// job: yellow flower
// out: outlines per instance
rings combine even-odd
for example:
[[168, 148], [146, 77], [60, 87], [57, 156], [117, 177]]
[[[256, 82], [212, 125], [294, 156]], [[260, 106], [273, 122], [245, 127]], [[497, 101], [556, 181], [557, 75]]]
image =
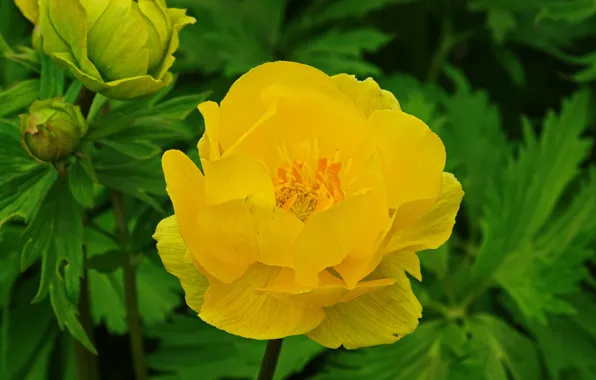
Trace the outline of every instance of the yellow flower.
[[204, 174], [180, 151], [170, 150], [163, 155], [163, 169], [176, 214], [161, 221], [154, 236], [165, 268], [180, 279], [189, 305], [206, 322], [235, 335], [257, 339], [271, 339], [304, 333], [324, 346], [354, 348], [394, 342], [416, 329], [422, 308], [412, 292], [406, 272], [420, 280], [420, 265], [415, 251], [440, 247], [450, 236], [463, 193], [455, 176], [443, 172], [446, 154], [441, 140], [421, 120], [401, 111], [398, 101], [371, 79], [359, 82], [352, 76], [342, 74], [331, 77], [311, 67], [291, 62], [272, 62], [254, 68], [233, 85], [220, 105], [208, 101], [198, 106], [206, 122], [206, 132], [198, 144]]

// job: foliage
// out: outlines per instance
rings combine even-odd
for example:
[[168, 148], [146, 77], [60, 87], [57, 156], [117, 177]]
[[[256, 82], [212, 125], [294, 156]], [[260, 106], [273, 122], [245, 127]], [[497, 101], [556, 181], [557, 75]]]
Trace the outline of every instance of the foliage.
[[[198, 162], [196, 145], [204, 126], [195, 106], [206, 99], [219, 101], [234, 79], [262, 62], [284, 59], [310, 64], [330, 74], [346, 72], [363, 79], [370, 75], [399, 99], [402, 109], [425, 121], [444, 141], [448, 155], [447, 169], [459, 178], [466, 193], [452, 239], [439, 250], [420, 252], [424, 284], [412, 284], [425, 310], [418, 330], [394, 344], [355, 350], [326, 350], [302, 336], [289, 338], [284, 343], [276, 379], [485, 379], [489, 380], [588, 379], [596, 378], [596, 276], [596, 169], [594, 165], [596, 57], [596, 0], [367, 0], [221, 0], [168, 0], [168, 7], [186, 8], [198, 21], [180, 32], [181, 43], [172, 72], [178, 73], [173, 83], [152, 96], [120, 102], [86, 91], [81, 83], [30, 46], [32, 27], [11, 1], [0, 2], [0, 350], [0, 379], [75, 379], [80, 344], [99, 355], [102, 379], [132, 379], [132, 361], [126, 341], [129, 336], [126, 270], [135, 270], [137, 298], [151, 380], [255, 378], [265, 343], [236, 337], [206, 325], [186, 308], [180, 283], [161, 266], [151, 235], [160, 219], [171, 214], [159, 157], [166, 149], [182, 149]], [[90, 127], [74, 154], [61, 164], [41, 163], [28, 156], [20, 140], [19, 117], [33, 101], [57, 97], [81, 105]]]

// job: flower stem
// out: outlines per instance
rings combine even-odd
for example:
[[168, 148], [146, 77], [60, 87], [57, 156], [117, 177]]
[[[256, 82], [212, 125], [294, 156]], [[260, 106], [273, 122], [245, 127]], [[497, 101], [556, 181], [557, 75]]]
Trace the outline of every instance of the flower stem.
[[137, 297], [136, 276], [136, 269], [133, 263], [133, 258], [132, 254], [129, 250], [129, 245], [130, 236], [128, 228], [128, 221], [124, 206], [122, 193], [115, 190], [112, 194], [112, 200], [117, 230], [123, 253], [129, 255], [129, 259], [125, 261], [123, 269], [124, 275], [124, 288], [126, 304], [126, 314], [130, 340], [135, 376], [135, 380], [148, 380], [143, 341], [143, 336], [138, 307]]
[[279, 356], [281, 349], [283, 339], [276, 339], [272, 340], [269, 340], [267, 344], [266, 350], [264, 354], [258, 378], [258, 380], [271, 380], [273, 379]]
[[[86, 248], [84, 245], [83, 250], [84, 272], [80, 287], [80, 296], [78, 306], [78, 310], [80, 317], [81, 324], [90, 341], [95, 344], [93, 329], [93, 322], [90, 309], [89, 289], [88, 280], [88, 274], [86, 260]], [[100, 378], [98, 365], [96, 356], [92, 353], [79, 342], [72, 338], [73, 345], [74, 345], [77, 369], [79, 379], [92, 380], [99, 380]]]

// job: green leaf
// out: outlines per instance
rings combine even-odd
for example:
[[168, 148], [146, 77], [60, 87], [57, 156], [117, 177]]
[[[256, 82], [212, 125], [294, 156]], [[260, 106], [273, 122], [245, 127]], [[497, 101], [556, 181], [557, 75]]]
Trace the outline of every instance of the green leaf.
[[301, 28], [307, 28], [344, 19], [362, 17], [371, 12], [382, 8], [392, 4], [401, 3], [401, 4], [414, 2], [417, 0], [372, 0], [368, 1], [352, 0], [337, 0], [339, 1], [321, 3], [326, 5], [326, 7], [313, 7], [306, 17], [301, 18]]
[[104, 106], [109, 100], [108, 98], [98, 93], [96, 93], [90, 106], [89, 111], [87, 115], [87, 119], [89, 122], [95, 119], [95, 118], [100, 112]]
[[517, 22], [514, 16], [511, 12], [501, 9], [496, 8], [489, 10], [487, 18], [487, 26], [491, 29], [494, 39], [498, 44], [502, 44], [509, 33], [516, 28]]
[[[100, 156], [96, 157], [95, 164], [96, 174], [100, 183], [129, 195], [133, 196], [145, 202], [161, 212], [163, 212], [161, 204], [156, 200], [154, 196], [165, 196], [165, 181], [161, 167], [161, 161], [159, 157], [153, 157], [149, 159], [141, 160], [127, 160], [127, 163], [114, 163], [110, 162], [111, 158], [116, 156], [112, 152], [108, 154], [104, 153]], [[118, 159], [119, 162], [124, 160]]]
[[536, 319], [546, 324], [546, 313], [571, 314], [577, 310], [568, 302], [569, 295], [581, 291], [580, 282], [589, 274], [584, 265], [584, 261], [594, 255], [590, 245], [595, 239], [592, 232], [596, 229], [596, 192], [596, 169], [592, 169], [590, 174], [580, 190], [575, 194], [571, 203], [562, 207], [562, 211], [550, 222], [532, 242], [507, 259], [496, 274], [498, 282], [510, 295], [525, 318], [529, 320]]
[[[256, 378], [265, 347], [266, 342], [247, 339], [231, 335], [216, 329], [204, 323], [196, 316], [176, 316], [171, 323], [156, 326], [147, 330], [148, 335], [161, 340], [160, 350], [148, 356], [148, 363], [152, 368], [162, 371], [172, 372], [180, 379], [192, 379], [199, 378], [207, 380], [214, 380], [222, 378]], [[276, 372], [275, 379], [283, 379], [294, 372], [299, 372], [308, 361], [326, 349], [302, 336], [294, 336], [284, 339]]]
[[442, 130], [438, 131], [446, 147], [450, 161], [456, 165], [452, 170], [462, 185], [466, 194], [463, 200], [465, 207], [465, 213], [470, 223], [470, 227], [473, 235], [479, 230], [478, 221], [483, 211], [487, 190], [497, 184], [500, 170], [510, 153], [501, 125], [501, 119], [499, 111], [489, 100], [488, 94], [484, 91], [471, 92], [469, 84], [463, 75], [451, 71], [450, 75], [456, 86], [456, 91], [452, 96], [444, 98], [444, 104], [446, 111], [447, 124]]
[[361, 28], [343, 32], [336, 30], [332, 30], [312, 40], [306, 41], [294, 49], [291, 56], [293, 60], [315, 66], [331, 75], [343, 72], [348, 72], [361, 75], [372, 74], [380, 74], [380, 69], [365, 61], [362, 57], [363, 52], [374, 52], [391, 40], [391, 36], [375, 29], [369, 28]]
[[12, 217], [19, 216], [27, 220], [37, 208], [41, 200], [57, 177], [57, 172], [50, 164], [40, 164], [28, 156], [18, 138], [18, 128], [10, 124], [5, 124], [0, 121], [0, 171], [1, 175], [0, 180], [0, 226]]
[[[137, 290], [140, 315], [144, 325], [151, 326], [164, 321], [182, 301], [181, 290], [178, 280], [163, 269], [145, 258], [137, 268]], [[126, 309], [124, 302], [123, 270], [119, 267], [109, 273], [101, 273], [95, 269], [97, 261], [93, 261], [89, 275], [90, 292], [97, 298], [103, 301], [92, 303], [91, 308], [93, 318], [96, 324], [103, 321], [111, 333], [122, 334], [127, 332]], [[111, 251], [108, 256], [115, 259], [111, 264], [117, 264], [118, 253], [120, 258], [127, 259], [126, 255], [121, 252]], [[101, 254], [92, 257], [92, 259], [108, 255]]]
[[507, 379], [506, 373], [510, 373], [512, 380], [537, 380], [542, 379], [540, 366], [535, 346], [529, 338], [519, 333], [506, 323], [496, 317], [488, 315], [480, 315], [472, 318], [468, 326], [473, 337], [473, 347], [476, 351], [477, 359], [484, 359], [485, 375], [487, 379]]
[[148, 159], [161, 153], [161, 148], [158, 146], [147, 141], [141, 140], [127, 140], [118, 141], [110, 139], [104, 139], [97, 141], [119, 152], [128, 156], [133, 159], [138, 160]]
[[496, 49], [496, 55], [503, 67], [507, 72], [514, 83], [518, 86], [523, 86], [525, 82], [525, 73], [524, 68], [522, 63], [519, 59], [514, 53], [509, 50]]
[[56, 66], [52, 61], [50, 57], [44, 54], [40, 54], [41, 68], [41, 75], [39, 93], [40, 99], [45, 99], [62, 96], [64, 89], [64, 82], [65, 78], [64, 71]]
[[[10, 325], [6, 338], [0, 341], [0, 351], [6, 355], [5, 361], [0, 362], [0, 379], [48, 379], [46, 374], [50, 363], [51, 353], [58, 331], [53, 320], [50, 306], [48, 302], [32, 305], [29, 302], [31, 294], [21, 288], [15, 295], [17, 306], [11, 309], [4, 309], [2, 327]], [[25, 290], [35, 290], [29, 287]]]
[[64, 101], [70, 103], [74, 104], [75, 103], [80, 92], [83, 87], [83, 86], [82, 82], [78, 80], [73, 80], [70, 84], [64, 95]]
[[580, 23], [596, 15], [596, 2], [592, 0], [550, 0], [542, 5], [540, 12], [537, 17], [536, 23], [543, 19], [549, 19], [557, 21], [564, 21], [570, 23]]
[[6, 225], [0, 228], [0, 309], [9, 307], [11, 295], [12, 287], [20, 273], [20, 262], [19, 258], [22, 250], [22, 246], [20, 236], [23, 232], [23, 228]]
[[14, 113], [29, 106], [33, 101], [38, 99], [40, 88], [40, 80], [35, 79], [20, 82], [15, 86], [0, 93], [0, 104], [3, 104], [0, 108], [0, 118]]
[[569, 184], [578, 174], [580, 165], [589, 151], [592, 142], [580, 138], [587, 125], [587, 113], [590, 100], [587, 92], [580, 92], [563, 102], [561, 113], [557, 116], [551, 110], [545, 119], [541, 136], [537, 139], [529, 122], [525, 121], [525, 134], [524, 143], [516, 157], [511, 158], [509, 164], [504, 170], [500, 185], [489, 187], [484, 212], [484, 241], [478, 252], [475, 270], [478, 277], [486, 278], [496, 271], [509, 255], [522, 255], [528, 245], [549, 219], [557, 202]]
[[96, 271], [102, 274], [110, 274], [118, 269], [123, 267], [127, 260], [129, 259], [127, 255], [117, 250], [113, 250], [108, 252], [100, 254], [95, 255], [89, 258], [87, 262], [87, 267]]
[[94, 193], [93, 182], [88, 172], [83, 165], [82, 160], [79, 159], [69, 167], [67, 177], [69, 188], [74, 198], [84, 207], [93, 207], [93, 199]]

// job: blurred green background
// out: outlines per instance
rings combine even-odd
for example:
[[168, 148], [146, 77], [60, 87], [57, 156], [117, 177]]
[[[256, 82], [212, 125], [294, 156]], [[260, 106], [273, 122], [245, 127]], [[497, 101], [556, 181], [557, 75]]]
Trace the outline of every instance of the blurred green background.
[[[330, 74], [351, 73], [362, 79], [370, 76], [396, 95], [404, 110], [424, 120], [446, 142], [449, 170], [460, 179], [466, 193], [452, 239], [442, 248], [421, 253], [424, 283], [412, 282], [425, 310], [418, 331], [395, 344], [351, 351], [327, 350], [301, 336], [286, 339], [277, 375], [278, 379], [469, 379], [473, 380], [596, 379], [596, 236], [596, 176], [592, 143], [596, 134], [594, 86], [596, 82], [596, 0], [168, 0], [170, 7], [187, 8], [198, 23], [183, 30], [174, 71], [179, 73], [173, 95], [195, 94], [212, 89], [210, 99], [219, 101], [236, 78], [254, 66], [272, 60], [292, 60], [312, 65]], [[158, 157], [155, 172], [135, 177], [141, 200], [130, 201], [134, 241], [146, 258], [138, 268], [138, 293], [152, 380], [178, 380], [255, 378], [265, 343], [233, 337], [203, 324], [186, 306], [177, 280], [165, 272], [156, 255], [151, 233], [162, 216], [147, 204], [169, 205], [161, 179], [150, 178], [160, 171]], [[39, 279], [39, 266], [19, 275], [14, 269], [21, 250], [18, 224], [0, 229], [0, 295], [1, 317], [0, 368], [6, 379], [74, 379], [74, 353], [69, 335], [58, 328], [49, 301], [31, 305]], [[103, 270], [97, 264], [89, 270], [90, 303], [102, 380], [132, 379], [132, 373], [120, 270]], [[10, 46], [29, 45], [32, 26], [22, 17], [11, 0], [0, 0], [0, 33]], [[98, 231], [114, 229], [111, 209], [100, 204], [90, 213], [95, 228], [87, 228], [85, 236], [89, 257], [106, 255], [118, 247]], [[160, 148], [175, 147], [192, 151], [202, 132], [202, 117], [196, 111], [180, 124], [184, 138], [160, 140]], [[0, 90], [6, 90], [34, 74], [27, 68], [5, 59], [0, 60]]]

